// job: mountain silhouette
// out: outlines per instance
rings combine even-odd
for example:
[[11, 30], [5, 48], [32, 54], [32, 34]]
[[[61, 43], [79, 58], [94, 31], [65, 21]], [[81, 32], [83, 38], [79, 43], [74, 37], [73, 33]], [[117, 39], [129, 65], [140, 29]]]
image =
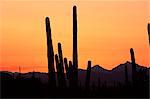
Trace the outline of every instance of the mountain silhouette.
[[[69, 86], [69, 82], [67, 78], [65, 76], [67, 88], [65, 89], [60, 89], [60, 87], [56, 87], [55, 89], [48, 88], [49, 81], [48, 78], [48, 73], [38, 72], [33, 72], [23, 73], [4, 71], [0, 71], [0, 78], [2, 81], [2, 91], [3, 89], [2, 97], [53, 97], [94, 97], [92, 96], [101, 97], [136, 97], [138, 93], [138, 97], [148, 97], [148, 93], [149, 91], [148, 87], [149, 81], [148, 82], [149, 76], [149, 72], [150, 68], [136, 64], [136, 70], [138, 74], [137, 76], [138, 80], [138, 84], [135, 88], [131, 86], [132, 84], [132, 63], [128, 62], [126, 62], [117, 66], [111, 70], [104, 69], [102, 66], [96, 65], [91, 67], [90, 80], [88, 84], [88, 90], [85, 84], [87, 75], [87, 70], [82, 69], [78, 69], [78, 85], [79, 89], [76, 91], [72, 90]], [[58, 72], [55, 72], [56, 76], [56, 86], [59, 86], [58, 82], [57, 73]], [[127, 75], [125, 72], [125, 66], [127, 70]], [[139, 91], [138, 90], [142, 90], [142, 93]], [[77, 95], [73, 94], [77, 92]], [[128, 80], [125, 79], [127, 76]]]
[[[105, 84], [106, 82], [108, 86], [113, 86], [115, 82], [116, 83], [124, 84], [125, 82], [125, 73], [124, 69], [126, 64], [127, 66], [128, 72], [128, 76], [129, 82], [132, 82], [132, 65], [131, 63], [127, 61], [128, 62], [126, 62], [115, 67], [111, 70], [104, 69], [102, 66], [96, 65], [91, 68], [91, 79], [90, 77], [91, 82], [90, 85], [95, 84], [97, 87], [98, 85], [98, 80], [100, 80], [101, 85]], [[38, 72], [34, 72], [34, 74], [35, 78], [37, 78], [43, 83], [48, 83], [48, 74], [46, 73]], [[78, 73], [79, 83], [80, 83], [82, 87], [83, 86], [85, 85], [86, 71], [87, 70], [82, 69], [78, 69]], [[4, 77], [4, 76], [8, 78], [8, 77], [11, 78], [14, 76], [15, 79], [19, 73], [18, 72], [14, 72], [13, 74], [13, 72], [5, 71], [1, 71], [1, 73], [0, 77]], [[21, 73], [21, 77], [28, 79], [32, 77], [33, 73], [33, 72], [29, 72], [27, 73]], [[137, 64], [137, 71], [144, 70], [142, 69], [147, 69], [147, 75], [149, 75], [149, 72], [150, 68], [144, 67], [146, 66], [141, 66]]]

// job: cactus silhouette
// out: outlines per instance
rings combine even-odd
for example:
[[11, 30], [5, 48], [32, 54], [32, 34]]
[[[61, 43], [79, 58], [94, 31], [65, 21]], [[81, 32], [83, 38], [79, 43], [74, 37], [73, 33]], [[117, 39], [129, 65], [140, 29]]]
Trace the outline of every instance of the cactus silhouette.
[[128, 85], [128, 73], [127, 64], [125, 64], [125, 84]]
[[17, 79], [21, 79], [21, 67], [19, 66], [18, 70], [19, 68], [19, 72], [17, 76]]
[[65, 87], [66, 85], [65, 76], [64, 71], [63, 58], [62, 50], [61, 43], [58, 43], [58, 51], [59, 57], [59, 61], [60, 67], [59, 65], [60, 71], [58, 72], [60, 72], [61, 86], [61, 87]]
[[52, 42], [51, 31], [49, 18], [47, 16], [46, 19], [46, 27], [47, 41], [47, 50], [48, 64], [48, 71], [49, 81], [50, 87], [55, 87], [56, 85], [55, 71], [54, 64], [54, 54]]
[[148, 23], [147, 30], [148, 28], [148, 32], [149, 40], [149, 46], [150, 44], [150, 23]]
[[86, 88], [89, 89], [90, 81], [91, 68], [91, 61], [88, 61], [87, 71], [86, 75], [86, 79], [85, 84]]
[[64, 73], [62, 71], [62, 67], [59, 61], [58, 55], [56, 53], [55, 55], [55, 59], [57, 72], [58, 86], [58, 87], [63, 88], [67, 85], [63, 83], [65, 83], [64, 80], [64, 75], [63, 77]]
[[132, 65], [132, 79], [134, 85], [136, 81], [136, 65], [135, 60], [134, 51], [132, 47], [130, 50]]
[[67, 58], [64, 58], [64, 63], [66, 72], [67, 80], [69, 75], [68, 74], [68, 72], [69, 68]]
[[69, 61], [69, 62], [68, 75], [67, 73], [69, 82], [69, 87], [72, 88], [74, 87], [74, 81], [73, 76], [74, 78], [73, 72], [73, 68], [74, 70], [72, 63], [72, 61]]
[[67, 58], [64, 58], [64, 62], [66, 71], [66, 76], [68, 80], [69, 86], [71, 89], [73, 85], [72, 77], [73, 79], [72, 72], [72, 68], [73, 70], [72, 66], [72, 62], [70, 60], [69, 63], [69, 67], [68, 64]]
[[61, 67], [62, 72], [64, 73], [63, 58], [62, 50], [61, 43], [58, 43], [58, 48], [59, 60]]
[[77, 45], [77, 13], [76, 8], [77, 10], [76, 6], [73, 6], [73, 74], [74, 86], [76, 87], [78, 83], [78, 58]]
[[61, 68], [59, 63], [58, 56], [59, 55], [55, 54], [55, 60], [57, 72], [57, 74], [58, 86], [62, 85], [61, 84], [61, 73], [60, 75]]

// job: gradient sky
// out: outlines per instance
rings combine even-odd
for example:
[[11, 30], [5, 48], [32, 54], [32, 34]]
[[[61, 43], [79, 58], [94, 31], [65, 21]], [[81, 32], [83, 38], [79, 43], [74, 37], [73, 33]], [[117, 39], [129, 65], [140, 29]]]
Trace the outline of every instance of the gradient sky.
[[1, 0], [0, 3], [0, 70], [5, 70], [18, 71], [18, 67], [21, 66], [22, 72], [33, 71], [33, 70], [38, 71], [47, 72], [47, 54], [46, 43], [45, 20], [46, 16], [50, 17], [52, 33], [53, 45], [55, 53], [56, 55], [57, 51], [57, 43], [61, 42], [63, 50], [63, 56], [69, 58], [67, 59], [72, 60], [72, 8], [74, 4], [77, 5], [78, 25], [78, 50], [79, 68], [85, 69], [87, 66], [87, 61], [90, 60], [92, 61], [92, 65], [99, 65], [107, 69], [111, 69], [120, 64], [130, 60], [130, 51], [131, 46], [135, 52], [136, 63], [149, 67], [149, 60], [150, 50], [148, 41], [147, 24], [150, 20], [150, 6], [150, 2], [148, 3], [149, 0], [85, 0], [34, 0]]

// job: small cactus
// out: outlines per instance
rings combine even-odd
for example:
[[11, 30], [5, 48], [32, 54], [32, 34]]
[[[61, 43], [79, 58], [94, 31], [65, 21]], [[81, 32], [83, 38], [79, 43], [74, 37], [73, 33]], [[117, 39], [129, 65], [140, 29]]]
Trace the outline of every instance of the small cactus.
[[64, 63], [66, 72], [67, 80], [68, 78], [68, 72], [69, 68], [67, 58], [64, 58]]
[[85, 84], [87, 89], [88, 89], [90, 85], [90, 81], [91, 69], [91, 61], [88, 61], [87, 71]]
[[130, 50], [132, 65], [132, 77], [133, 85], [136, 81], [136, 65], [135, 60], [134, 51], [132, 47]]

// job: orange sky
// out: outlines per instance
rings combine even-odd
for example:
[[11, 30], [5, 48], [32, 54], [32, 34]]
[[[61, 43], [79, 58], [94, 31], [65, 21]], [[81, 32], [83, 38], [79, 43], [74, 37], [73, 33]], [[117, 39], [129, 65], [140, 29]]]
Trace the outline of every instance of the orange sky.
[[79, 1], [71, 0], [35, 0], [1, 0], [0, 3], [0, 70], [5, 70], [18, 71], [18, 67], [21, 66], [22, 68], [22, 72], [33, 71], [33, 70], [38, 71], [47, 72], [47, 57], [45, 23], [45, 17], [49, 15], [51, 22], [52, 36], [55, 55], [57, 52], [57, 43], [61, 41], [63, 49], [63, 56], [67, 57], [70, 61], [72, 58], [72, 8], [75, 3], [77, 5], [78, 25], [78, 50], [79, 68], [86, 68], [88, 59], [92, 61], [92, 65], [98, 64], [107, 69], [111, 69], [116, 66], [127, 61], [130, 61], [130, 47], [134, 48], [136, 60], [137, 63], [141, 65], [149, 66], [149, 60], [150, 50], [148, 41], [147, 24], [149, 21], [148, 16], [150, 16], [148, 8], [150, 6], [147, 0], [105, 0], [107, 1], [99, 0], [77, 0]]

